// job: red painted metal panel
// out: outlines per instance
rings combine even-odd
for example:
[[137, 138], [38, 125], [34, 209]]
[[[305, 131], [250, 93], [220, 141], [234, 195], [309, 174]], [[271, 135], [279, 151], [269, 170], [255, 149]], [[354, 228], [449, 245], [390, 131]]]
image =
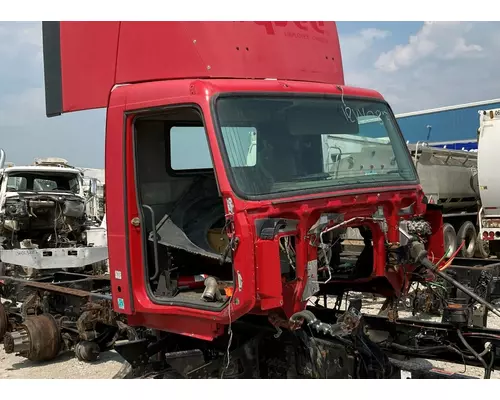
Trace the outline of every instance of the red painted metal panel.
[[[115, 84], [186, 78], [233, 78], [254, 79], [275, 78], [283, 80], [296, 80], [344, 85], [341, 52], [335, 22], [62, 22], [57, 23], [44, 23], [45, 73], [57, 76], [57, 80], [51, 80], [46, 89], [47, 97], [63, 97], [52, 114], [88, 109], [105, 107], [111, 90]], [[56, 31], [55, 35], [48, 35], [49, 28]]]
[[129, 216], [123, 214], [126, 208], [128, 194], [136, 188], [127, 186], [124, 177], [126, 172], [124, 169], [134, 168], [125, 162], [125, 149], [129, 150], [131, 143], [126, 143], [124, 121], [124, 98], [119, 91], [115, 91], [111, 97], [107, 114], [106, 131], [116, 133], [112, 135], [106, 135], [106, 161], [105, 166], [106, 188], [106, 202], [114, 206], [106, 207], [107, 235], [109, 254], [110, 276], [111, 276], [113, 305], [116, 311], [125, 314], [132, 314], [134, 310], [134, 299], [132, 289], [132, 279], [130, 258], [130, 251], [127, 244], [128, 236], [135, 234], [136, 228], [131, 225]]
[[261, 310], [267, 310], [275, 308], [279, 308], [283, 305], [281, 271], [279, 247], [278, 239], [270, 241], [266, 240], [257, 240], [255, 248], [257, 256], [256, 268], [257, 278], [257, 289], [260, 299], [260, 306]]
[[115, 76], [115, 63], [117, 50], [119, 26], [119, 22], [62, 22], [60, 27], [61, 69], [63, 112], [106, 107], [110, 91], [114, 84]]

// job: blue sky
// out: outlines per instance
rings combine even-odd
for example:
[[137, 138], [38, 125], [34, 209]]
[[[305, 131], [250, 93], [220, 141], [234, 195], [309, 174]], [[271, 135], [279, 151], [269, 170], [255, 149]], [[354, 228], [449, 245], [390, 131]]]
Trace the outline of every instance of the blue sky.
[[422, 26], [423, 22], [378, 22], [337, 22], [337, 27], [340, 35], [346, 35], [355, 34], [364, 29], [371, 28], [382, 30], [382, 31], [387, 30], [394, 33], [388, 43], [394, 45], [406, 43], [408, 37], [417, 33]]
[[[442, 22], [434, 23], [412, 22], [338, 22], [346, 80], [347, 84], [379, 90], [389, 102], [396, 113], [418, 110], [500, 97], [500, 82], [497, 71], [500, 63], [500, 22]], [[75, 165], [100, 168], [104, 166], [104, 114], [102, 110], [82, 112], [49, 119], [45, 117], [41, 39], [41, 24], [34, 22], [19, 23], [13, 22], [0, 22], [0, 132], [0, 147], [6, 149], [8, 160], [18, 164], [31, 163], [35, 157], [57, 156], [66, 158]]]

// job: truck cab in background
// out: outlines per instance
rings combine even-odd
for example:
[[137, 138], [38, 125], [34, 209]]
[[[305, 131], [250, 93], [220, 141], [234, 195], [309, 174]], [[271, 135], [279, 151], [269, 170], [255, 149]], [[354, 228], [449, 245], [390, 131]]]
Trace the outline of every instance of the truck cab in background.
[[107, 261], [107, 247], [102, 235], [97, 235], [86, 212], [86, 207], [89, 197], [84, 193], [83, 182], [83, 175], [79, 169], [69, 166], [66, 160], [52, 157], [44, 159], [36, 159], [33, 165], [25, 166], [0, 166], [0, 262], [2, 266], [2, 274], [33, 277], [42, 275], [46, 272], [51, 273], [58, 269], [80, 269]]

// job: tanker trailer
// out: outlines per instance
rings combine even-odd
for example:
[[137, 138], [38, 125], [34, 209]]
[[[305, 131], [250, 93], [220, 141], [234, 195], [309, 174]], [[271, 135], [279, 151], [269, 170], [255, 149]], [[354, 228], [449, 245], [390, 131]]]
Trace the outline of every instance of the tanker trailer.
[[470, 258], [476, 256], [484, 259], [489, 256], [489, 249], [488, 242], [484, 241], [477, 233], [478, 213], [481, 207], [479, 191], [477, 168], [477, 153], [459, 150], [453, 150], [431, 147], [425, 143], [408, 144], [409, 150], [416, 166], [422, 187], [430, 203], [442, 205], [444, 223], [443, 230], [447, 255], [453, 254], [461, 243], [465, 241], [459, 253], [460, 256]]

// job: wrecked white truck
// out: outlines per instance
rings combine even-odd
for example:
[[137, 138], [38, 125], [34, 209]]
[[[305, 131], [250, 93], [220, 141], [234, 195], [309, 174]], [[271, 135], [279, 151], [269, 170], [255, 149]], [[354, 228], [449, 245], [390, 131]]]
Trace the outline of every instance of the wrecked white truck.
[[100, 207], [98, 178], [84, 176], [82, 170], [69, 166], [67, 160], [56, 158], [40, 159], [30, 166], [5, 166], [5, 151], [0, 150], [0, 338], [7, 353], [15, 353], [36, 361], [52, 359], [61, 351], [73, 349], [80, 360], [94, 360], [100, 352], [111, 347], [117, 337], [118, 328], [109, 304], [110, 298], [109, 277], [107, 273], [108, 249], [107, 245], [105, 215]]
[[44, 270], [65, 269], [79, 269], [96, 264], [105, 262], [108, 256], [105, 227], [96, 226], [96, 219], [87, 213], [87, 204], [97, 195], [93, 189], [85, 195], [83, 181], [84, 177], [80, 170], [69, 166], [66, 160], [53, 158], [38, 160], [32, 166], [12, 166], [4, 168], [5, 160], [5, 152], [0, 153], [0, 263], [0, 275], [4, 275], [10, 267], [21, 267], [27, 276], [40, 273]]

